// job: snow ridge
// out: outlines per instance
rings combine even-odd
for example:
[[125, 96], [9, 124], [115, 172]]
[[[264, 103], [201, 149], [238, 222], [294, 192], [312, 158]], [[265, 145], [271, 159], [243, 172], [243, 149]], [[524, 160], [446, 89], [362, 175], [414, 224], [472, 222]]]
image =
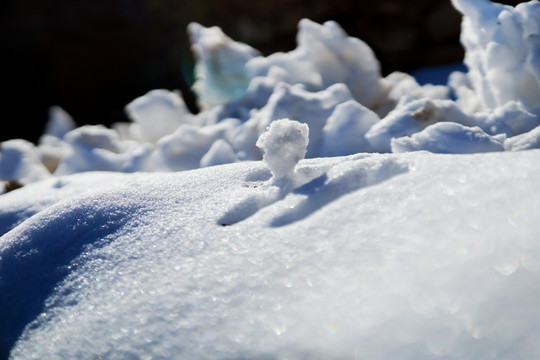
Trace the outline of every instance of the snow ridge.
[[[486, 1], [452, 0], [453, 5], [463, 14], [461, 40], [466, 51], [464, 62], [468, 69], [466, 73], [458, 71], [451, 74], [447, 85], [420, 85], [409, 75], [397, 71], [382, 78], [379, 64], [372, 50], [361, 40], [349, 36], [333, 20], [320, 25], [305, 18], [298, 24], [297, 48], [287, 53], [276, 53], [266, 57], [248, 45], [233, 40], [216, 27], [207, 28], [197, 23], [189, 24], [188, 31], [196, 63], [196, 82], [194, 86], [203, 110], [198, 114], [191, 114], [177, 91], [155, 89], [125, 105], [131, 122], [114, 124], [111, 129], [100, 126], [73, 127], [73, 121], [58, 106], [51, 109], [50, 123], [38, 144], [4, 142], [5, 155], [0, 155], [0, 180], [16, 180], [25, 185], [52, 175], [64, 175], [87, 171], [149, 172], [178, 171], [242, 161], [261, 160], [263, 155], [255, 143], [272, 122], [288, 117], [310, 127], [306, 158], [341, 156], [364, 152], [395, 152], [426, 150], [431, 152], [468, 153], [491, 151], [513, 151], [537, 148], [540, 120], [540, 3], [535, 0], [512, 7]], [[17, 156], [10, 155], [16, 147]]]

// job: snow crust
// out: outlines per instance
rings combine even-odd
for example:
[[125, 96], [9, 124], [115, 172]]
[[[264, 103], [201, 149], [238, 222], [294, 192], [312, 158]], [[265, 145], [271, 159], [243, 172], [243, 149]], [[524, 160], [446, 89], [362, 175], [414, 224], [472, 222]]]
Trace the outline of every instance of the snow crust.
[[17, 138], [0, 144], [0, 180], [6, 182], [0, 200], [0, 358], [23, 359], [351, 359], [532, 359], [540, 357], [540, 306], [539, 191], [540, 157], [540, 2], [535, 0], [511, 8], [484, 0], [451, 0], [463, 16], [462, 34], [467, 72], [453, 71], [447, 85], [418, 84], [414, 77], [397, 71], [383, 78], [374, 52], [361, 40], [349, 37], [335, 22], [318, 24], [304, 18], [299, 24], [297, 49], [264, 57], [256, 49], [231, 39], [218, 28], [191, 23], [187, 30], [197, 62], [195, 87], [203, 112], [191, 115], [179, 92], [157, 88], [125, 105], [129, 123], [77, 127], [69, 115], [59, 107], [51, 108], [49, 124], [37, 145]]

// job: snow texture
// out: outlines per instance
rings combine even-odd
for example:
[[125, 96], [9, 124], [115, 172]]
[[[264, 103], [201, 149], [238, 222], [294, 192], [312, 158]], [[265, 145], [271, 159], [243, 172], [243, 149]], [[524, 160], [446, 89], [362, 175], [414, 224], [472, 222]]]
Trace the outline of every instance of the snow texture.
[[190, 23], [188, 30], [196, 63], [194, 88], [204, 111], [191, 115], [178, 92], [157, 88], [125, 105], [129, 123], [78, 126], [60, 107], [51, 108], [49, 123], [37, 144], [18, 139], [2, 142], [0, 154], [0, 267], [0, 358], [21, 359], [506, 359], [540, 358], [540, 289], [540, 249], [538, 223], [540, 219], [540, 66], [540, 2], [535, 0], [512, 7], [481, 0], [451, 0], [463, 16], [461, 40], [465, 48], [466, 72], [453, 71], [446, 84], [432, 84], [397, 71], [383, 78], [375, 55], [365, 42], [348, 36], [334, 21], [321, 24], [305, 19], [299, 23], [296, 50], [267, 56], [226, 36], [219, 28]]
[[309, 129], [307, 125], [287, 119], [281, 119], [271, 123], [267, 131], [260, 136], [256, 144], [264, 152], [263, 159], [268, 165], [275, 179], [280, 179], [284, 177], [292, 177], [296, 164], [305, 157], [308, 140]]
[[[56, 198], [43, 199], [42, 208], [0, 238], [0, 317], [4, 325], [0, 329], [3, 352], [12, 347], [12, 359], [111, 358], [229, 359], [252, 358], [311, 358], [429, 359], [536, 358], [540, 353], [538, 344], [540, 260], [537, 223], [540, 218], [540, 198], [536, 189], [540, 170], [538, 149], [524, 152], [463, 155], [440, 155], [424, 152], [308, 159], [297, 164], [297, 174], [304, 184], [284, 190], [269, 182], [271, 175], [263, 162], [248, 162], [172, 174], [140, 174], [88, 173], [102, 187], [93, 187], [82, 173], [61, 177], [62, 187], [49, 180], [29, 185], [6, 195], [21, 205], [34, 203], [34, 197], [55, 190]], [[221, 226], [219, 219], [228, 214], [244, 218], [229, 226]], [[259, 207], [238, 207], [238, 203], [255, 204], [263, 197], [268, 200]]]

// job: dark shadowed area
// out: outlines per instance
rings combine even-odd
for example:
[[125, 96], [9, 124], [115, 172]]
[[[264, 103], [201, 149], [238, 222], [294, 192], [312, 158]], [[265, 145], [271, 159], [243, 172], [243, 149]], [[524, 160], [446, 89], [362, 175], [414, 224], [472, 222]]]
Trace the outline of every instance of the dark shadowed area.
[[[0, 141], [21, 138], [36, 142], [43, 131], [50, 105], [60, 105], [80, 124], [106, 124], [126, 120], [123, 108], [128, 102], [154, 88], [181, 89], [191, 110], [197, 112], [193, 95], [190, 91], [193, 61], [185, 28], [189, 22], [196, 21], [206, 26], [218, 25], [233, 39], [247, 43], [267, 55], [277, 51], [288, 51], [294, 48], [298, 21], [303, 17], [319, 22], [335, 20], [352, 36], [359, 37], [372, 47], [381, 63], [383, 75], [398, 70], [409, 72], [421, 67], [460, 62], [464, 53], [459, 42], [460, 16], [452, 7], [449, 0], [420, 0], [412, 2], [396, 0], [313, 0], [276, 0], [271, 2], [202, 0], [196, 1], [174, 0], [114, 0], [102, 1], [80, 0], [7, 0], [3, 3], [0, 24], [3, 65], [0, 74], [5, 90], [1, 97], [2, 121]], [[505, 1], [514, 5], [522, 1]]]

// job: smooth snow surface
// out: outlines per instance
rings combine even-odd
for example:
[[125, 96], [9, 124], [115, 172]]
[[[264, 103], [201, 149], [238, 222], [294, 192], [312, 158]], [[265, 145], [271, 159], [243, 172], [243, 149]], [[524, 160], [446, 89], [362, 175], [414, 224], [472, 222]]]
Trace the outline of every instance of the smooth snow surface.
[[126, 105], [129, 123], [75, 127], [75, 121], [59, 107], [51, 108], [50, 121], [37, 145], [18, 138], [1, 143], [0, 157], [0, 257], [0, 359], [461, 359], [540, 359], [540, 191], [540, 2], [535, 0], [512, 7], [481, 0], [451, 0], [464, 16], [461, 39], [466, 51], [467, 72], [453, 71], [447, 85], [426, 83], [400, 71], [381, 78], [378, 60], [365, 42], [350, 37], [334, 22], [318, 24], [304, 18], [299, 24], [297, 49], [264, 57], [257, 50], [229, 38], [218, 28], [193, 23], [187, 28], [197, 62], [195, 87], [203, 112], [190, 114], [179, 92], [156, 88]]
[[[285, 358], [319, 359], [352, 358], [387, 359], [473, 359], [496, 358], [531, 359], [540, 356], [540, 309], [537, 303], [540, 292], [540, 245], [538, 238], [540, 195], [536, 190], [540, 174], [539, 151], [466, 155], [436, 155], [423, 152], [395, 155], [366, 155], [301, 161], [296, 169], [300, 184], [277, 188], [265, 163], [250, 162], [172, 174], [125, 174], [121, 184], [113, 173], [88, 173], [108, 186], [73, 194], [88, 181], [80, 175], [61, 177], [64, 188], [52, 182], [29, 185], [17, 191], [19, 203], [33, 204], [32, 195], [55, 190], [58, 197], [0, 239], [0, 301], [1, 335], [4, 347], [16, 341], [12, 354], [13, 359], [106, 358], [208, 359]], [[225, 215], [244, 219], [227, 227], [219, 221]], [[275, 199], [258, 206], [258, 198]]]

